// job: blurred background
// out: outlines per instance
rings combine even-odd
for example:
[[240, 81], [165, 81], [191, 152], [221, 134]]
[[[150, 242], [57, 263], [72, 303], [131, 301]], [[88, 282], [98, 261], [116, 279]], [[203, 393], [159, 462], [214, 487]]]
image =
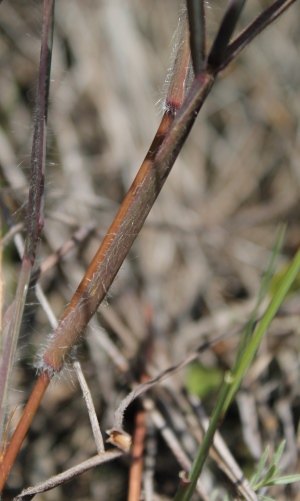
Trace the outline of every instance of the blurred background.
[[[275, 24], [267, 29], [218, 79], [146, 223], [99, 312], [89, 327], [88, 338], [77, 351], [88, 381], [103, 430], [111, 427], [114, 409], [128, 392], [130, 380], [140, 380], [148, 363], [156, 375], [201, 344], [223, 333], [227, 337], [202, 353], [197, 364], [177, 374], [166, 387], [151, 394], [171, 428], [170, 408], [165, 391], [191, 392], [201, 398], [207, 413], [211, 410], [224, 370], [232, 364], [241, 326], [247, 319], [257, 296], [261, 279], [270, 261], [279, 224], [286, 224], [286, 235], [275, 276], [277, 280], [299, 247], [300, 139], [299, 119], [300, 113], [300, 6], [298, 1]], [[68, 241], [80, 227], [85, 237], [39, 280], [58, 319], [86, 270], [138, 170], [160, 122], [164, 92], [182, 4], [173, 0], [73, 0], [62, 0], [56, 4], [45, 191], [45, 228], [39, 245], [37, 266]], [[43, 10], [42, 1], [11, 0], [0, 5], [0, 181], [3, 209], [3, 275], [5, 286], [4, 310], [14, 298], [20, 264], [12, 234], [6, 235], [12, 227], [24, 234], [34, 110]], [[222, 429], [226, 444], [248, 475], [268, 443], [273, 451], [284, 437], [287, 441], [284, 466], [290, 474], [298, 468], [297, 428], [300, 409], [299, 392], [299, 291], [287, 298], [281, 317], [277, 318]], [[24, 488], [52, 476], [95, 454], [88, 418], [76, 378], [71, 367], [54, 383], [45, 397], [7, 486], [7, 500]], [[32, 290], [29, 295], [11, 397], [11, 408], [18, 406], [13, 418], [15, 423], [33, 384], [39, 354], [52, 330]], [[56, 500], [127, 499], [129, 457], [91, 471], [35, 499]], [[181, 467], [159, 432], [154, 431], [157, 448], [153, 500], [172, 499]], [[213, 461], [203, 474], [205, 487], [210, 494], [217, 487], [216, 499], [222, 499], [230, 488]], [[225, 2], [211, 0], [206, 5], [208, 47], [224, 11]], [[238, 28], [242, 29], [270, 2], [254, 0], [246, 3]], [[298, 499], [298, 486], [294, 485], [286, 490], [277, 487], [276, 499]], [[137, 403], [128, 410], [128, 432], [132, 431]], [[190, 433], [185, 420], [182, 432]], [[192, 458], [196, 446], [194, 441], [190, 453]]]

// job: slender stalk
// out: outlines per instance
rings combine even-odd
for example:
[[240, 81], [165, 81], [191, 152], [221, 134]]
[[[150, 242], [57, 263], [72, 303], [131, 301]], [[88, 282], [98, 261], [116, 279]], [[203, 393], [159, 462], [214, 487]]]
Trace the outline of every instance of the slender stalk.
[[205, 58], [205, 23], [204, 0], [187, 0], [188, 17], [190, 29], [190, 36], [191, 56], [195, 75], [199, 75], [203, 69]]
[[229, 0], [228, 5], [221, 23], [217, 34], [212, 46], [211, 50], [208, 56], [208, 67], [214, 68], [218, 68], [223, 61], [226, 53], [227, 47], [234, 30], [239, 17], [244, 6], [246, 0]]
[[24, 259], [29, 260], [33, 266], [35, 258], [37, 243], [44, 225], [43, 206], [46, 145], [46, 130], [48, 110], [48, 101], [50, 80], [52, 48], [53, 42], [54, 8], [54, 0], [46, 0], [44, 3], [44, 10], [43, 31], [41, 49], [39, 75], [35, 114], [35, 123], [32, 148], [31, 161], [30, 186], [29, 193], [27, 223], [27, 230], [24, 253]]
[[79, 362], [75, 361], [73, 364], [85, 401], [89, 416], [93, 434], [98, 454], [104, 454], [105, 450], [102, 434], [100, 428], [98, 421], [96, 412], [91, 394], [88, 385], [86, 381]]
[[145, 445], [146, 429], [146, 414], [144, 410], [139, 410], [135, 417], [135, 425], [133, 437], [133, 442], [131, 458], [132, 463], [131, 464], [130, 472], [129, 476], [128, 495], [127, 497], [128, 501], [139, 501], [140, 499], [142, 480], [143, 458], [144, 449]]
[[103, 454], [98, 454], [63, 472], [45, 481], [40, 483], [33, 487], [26, 489], [19, 494], [15, 499], [15, 501], [27, 501], [32, 499], [36, 494], [45, 492], [50, 490], [73, 479], [79, 475], [106, 462], [111, 461], [121, 456], [123, 452], [117, 449], [113, 449], [108, 451]]
[[218, 67], [218, 71], [225, 69], [230, 63], [234, 59], [238, 56], [241, 51], [245, 49], [248, 44], [268, 26], [272, 23], [289, 8], [289, 7], [298, 0], [278, 0], [274, 2], [267, 8], [241, 33], [228, 45], [223, 61]]
[[0, 439], [2, 436], [4, 427], [7, 396], [15, 355], [20, 327], [28, 290], [32, 268], [35, 261], [36, 246], [43, 226], [43, 201], [45, 154], [45, 140], [51, 61], [53, 33], [54, 0], [46, 0], [44, 4], [44, 13], [43, 30], [40, 59], [39, 78], [36, 104], [34, 133], [31, 160], [30, 184], [28, 205], [27, 228], [24, 253], [15, 300], [15, 305], [11, 319], [3, 335], [5, 341], [3, 351], [1, 355], [0, 380]]

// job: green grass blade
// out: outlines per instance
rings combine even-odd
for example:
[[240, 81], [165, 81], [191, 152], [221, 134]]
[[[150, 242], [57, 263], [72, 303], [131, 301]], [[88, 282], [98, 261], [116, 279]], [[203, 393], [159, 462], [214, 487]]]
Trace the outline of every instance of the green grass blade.
[[234, 382], [229, 392], [224, 408], [224, 413], [226, 412], [234, 396], [238, 389], [245, 374], [253, 360], [264, 336], [288, 292], [299, 272], [300, 268], [300, 251], [298, 251], [296, 255], [273, 296], [269, 305], [265, 313], [258, 324], [255, 330], [252, 338], [243, 354], [242, 354], [239, 362], [233, 373]]
[[245, 350], [251, 336], [253, 332], [255, 324], [257, 318], [260, 305], [266, 296], [269, 290], [273, 277], [275, 268], [275, 264], [283, 244], [285, 232], [285, 226], [280, 227], [276, 238], [274, 247], [272, 251], [271, 259], [266, 271], [261, 281], [260, 287], [255, 305], [253, 311], [245, 329], [243, 336], [238, 349], [235, 366], [233, 370], [237, 367], [241, 357]]
[[295, 279], [300, 269], [300, 250], [299, 250], [278, 287], [265, 313], [262, 317], [255, 331], [244, 352], [241, 354], [240, 359], [236, 365], [233, 373], [227, 372], [224, 379], [224, 383], [222, 387], [214, 410], [211, 419], [210, 424], [193, 464], [189, 477], [189, 481], [180, 486], [174, 501], [186, 501], [190, 500], [193, 493], [212, 444], [215, 432], [223, 419], [241, 383], [241, 382], [254, 358], [262, 340], [269, 326], [279, 309]]

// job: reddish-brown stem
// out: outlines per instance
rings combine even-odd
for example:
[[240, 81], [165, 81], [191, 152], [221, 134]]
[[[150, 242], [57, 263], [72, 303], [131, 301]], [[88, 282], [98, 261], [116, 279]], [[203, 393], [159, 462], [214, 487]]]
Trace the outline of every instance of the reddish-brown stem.
[[48, 373], [45, 372], [40, 374], [36, 382], [35, 386], [23, 412], [22, 417], [14, 433], [13, 438], [8, 446], [2, 463], [0, 469], [0, 492], [1, 492], [5, 484], [7, 478], [24, 439], [35, 414], [38, 408], [42, 398], [50, 382], [50, 377]]
[[171, 127], [170, 123], [173, 119], [173, 115], [167, 111], [163, 118], [156, 136], [146, 157], [109, 230], [65, 312], [43, 356], [43, 369], [52, 372], [60, 372], [66, 358], [79, 340], [83, 330], [105, 296], [126, 256], [143, 225], [147, 216], [159, 193], [195, 120], [201, 106], [205, 100], [214, 82], [214, 77], [203, 73], [195, 79], [183, 106], [179, 111]]
[[118, 212], [102, 243], [65, 312], [56, 331], [53, 336], [43, 356], [45, 367], [54, 372], [61, 371], [65, 358], [76, 344], [84, 328], [105, 296], [140, 229], [154, 201], [149, 202], [146, 198], [149, 188], [153, 190], [152, 200], [155, 195], [155, 186], [150, 186], [147, 180], [153, 168], [153, 160], [167, 133], [174, 118], [172, 113], [165, 112], [157, 133], [146, 157]]
[[[189, 58], [188, 27], [185, 19], [180, 35], [180, 48], [177, 52], [173, 62], [173, 72], [167, 94], [165, 106], [165, 112], [157, 132], [143, 163], [116, 216], [93, 260], [65, 312], [44, 354], [42, 369], [52, 372], [59, 372], [63, 366], [66, 357], [77, 343], [83, 330], [105, 296], [126, 256], [143, 225], [148, 214], [160, 191], [180, 149], [178, 148], [174, 157], [167, 157], [165, 162], [157, 162], [157, 157], [174, 120], [175, 116], [182, 104], [184, 97], [184, 87], [188, 66]], [[201, 89], [204, 83], [199, 81], [198, 90], [202, 94]]]
[[129, 478], [128, 497], [128, 501], [139, 501], [140, 497], [142, 476], [143, 458], [143, 454], [145, 442], [146, 429], [145, 420], [146, 413], [141, 410], [136, 413], [135, 419], [135, 427], [133, 436], [132, 457], [132, 461]]
[[[128, 496], [128, 501], [139, 501], [140, 499], [143, 464], [143, 455], [145, 446], [146, 428], [146, 412], [140, 408], [135, 416], [135, 424], [133, 436], [132, 451], [132, 460], [129, 477]], [[144, 372], [144, 368], [152, 357], [152, 345], [153, 341], [152, 334], [152, 309], [146, 305], [145, 314], [145, 318], [148, 328], [148, 334], [145, 345], [142, 348], [142, 358], [140, 362], [143, 364], [143, 373], [141, 377], [141, 382], [143, 383], [148, 381], [149, 379], [148, 375]]]

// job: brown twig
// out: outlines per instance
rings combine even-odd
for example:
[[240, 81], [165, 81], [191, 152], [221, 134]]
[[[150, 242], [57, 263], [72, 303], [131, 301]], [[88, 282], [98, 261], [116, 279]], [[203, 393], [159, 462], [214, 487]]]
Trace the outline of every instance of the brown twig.
[[144, 410], [139, 410], [136, 414], [135, 419], [135, 423], [133, 437], [133, 441], [131, 457], [132, 459], [129, 477], [128, 498], [127, 496], [128, 501], [140, 501], [140, 496], [142, 479], [143, 459], [143, 453], [145, 445], [146, 427], [145, 421], [146, 419], [146, 414]]
[[106, 462], [111, 461], [121, 456], [123, 452], [117, 449], [113, 449], [102, 454], [98, 454], [90, 458], [60, 474], [57, 475], [44, 482], [42, 482], [33, 487], [26, 489], [18, 496], [16, 497], [16, 501], [30, 501], [36, 494], [44, 492], [50, 490], [59, 485], [63, 484], [81, 474], [97, 466]]
[[27, 431], [38, 408], [42, 398], [50, 382], [50, 377], [48, 373], [45, 372], [40, 375], [35, 384], [34, 388], [23, 412], [21, 421], [20, 420], [14, 433], [15, 440], [11, 440], [3, 459], [0, 470], [0, 485], [2, 490], [13, 463], [19, 451], [21, 445], [26, 435]]

